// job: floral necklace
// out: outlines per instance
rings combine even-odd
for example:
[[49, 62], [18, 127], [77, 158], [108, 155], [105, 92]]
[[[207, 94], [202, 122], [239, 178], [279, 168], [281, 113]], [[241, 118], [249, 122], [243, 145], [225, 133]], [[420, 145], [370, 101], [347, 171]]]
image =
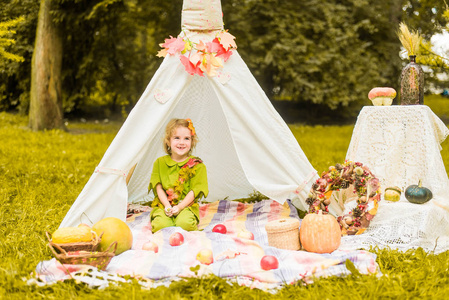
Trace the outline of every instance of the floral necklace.
[[179, 176], [172, 187], [168, 188], [166, 192], [168, 197], [167, 199], [172, 206], [178, 204], [180, 200], [180, 197], [184, 189], [184, 183], [189, 180], [195, 175], [195, 171], [194, 167], [198, 164], [202, 163], [202, 160], [198, 158], [190, 158], [187, 163], [183, 165], [183, 166], [179, 172]]

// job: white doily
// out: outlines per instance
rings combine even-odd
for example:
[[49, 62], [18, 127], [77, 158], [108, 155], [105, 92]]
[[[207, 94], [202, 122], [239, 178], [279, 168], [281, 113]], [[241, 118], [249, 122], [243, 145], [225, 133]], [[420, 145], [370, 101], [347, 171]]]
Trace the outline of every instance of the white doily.
[[449, 181], [440, 152], [441, 148], [440, 144], [448, 136], [449, 131], [445, 124], [433, 113], [429, 107], [422, 105], [412, 105], [409, 106], [364, 107], [359, 114], [353, 133], [347, 154], [346, 159], [361, 162], [369, 167], [380, 180], [383, 194], [386, 187], [397, 186], [405, 190], [410, 184], [417, 184], [420, 178], [424, 186], [430, 189], [434, 196], [432, 200], [425, 204], [421, 205], [409, 203], [402, 194], [400, 202], [394, 203], [383, 200], [379, 203], [378, 214], [364, 234], [354, 237], [349, 236], [342, 239], [341, 249], [369, 248], [370, 246], [389, 247], [395, 249], [404, 250], [421, 247], [428, 251], [442, 252], [449, 249]]

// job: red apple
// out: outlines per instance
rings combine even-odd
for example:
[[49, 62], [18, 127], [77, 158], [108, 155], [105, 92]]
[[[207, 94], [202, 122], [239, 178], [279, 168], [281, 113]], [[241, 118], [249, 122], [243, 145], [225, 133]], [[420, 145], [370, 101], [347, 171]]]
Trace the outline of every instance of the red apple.
[[207, 265], [209, 265], [214, 262], [213, 257], [213, 252], [209, 249], [203, 249], [199, 251], [196, 257], [197, 260], [201, 263]]
[[221, 224], [218, 224], [213, 227], [212, 232], [220, 233], [221, 234], [225, 234], [227, 233], [227, 229], [225, 225]]
[[184, 242], [184, 238], [182, 234], [178, 232], [174, 232], [169, 238], [169, 244], [172, 246], [179, 246], [183, 244]]
[[268, 270], [277, 269], [279, 265], [279, 263], [276, 257], [275, 256], [267, 255], [265, 256], [263, 256], [260, 262], [261, 268], [264, 270]]
[[254, 240], [254, 234], [252, 232], [242, 229], [238, 234], [237, 236], [240, 238], [252, 240]]
[[142, 247], [142, 250], [151, 251], [155, 252], [153, 253], [158, 253], [158, 246], [155, 242], [151, 241], [147, 241], [149, 242], [145, 242]]

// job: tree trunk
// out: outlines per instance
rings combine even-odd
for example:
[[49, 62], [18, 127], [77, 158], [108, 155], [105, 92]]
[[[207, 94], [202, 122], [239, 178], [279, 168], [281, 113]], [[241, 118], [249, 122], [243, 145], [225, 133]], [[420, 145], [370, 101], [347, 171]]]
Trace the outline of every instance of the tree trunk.
[[61, 92], [62, 51], [62, 40], [61, 31], [58, 25], [53, 22], [50, 13], [52, 6], [52, 0], [41, 0], [38, 21], [34, 51], [32, 59], [31, 82], [29, 119], [29, 125], [32, 130], [39, 130], [59, 128], [63, 128], [63, 118]]

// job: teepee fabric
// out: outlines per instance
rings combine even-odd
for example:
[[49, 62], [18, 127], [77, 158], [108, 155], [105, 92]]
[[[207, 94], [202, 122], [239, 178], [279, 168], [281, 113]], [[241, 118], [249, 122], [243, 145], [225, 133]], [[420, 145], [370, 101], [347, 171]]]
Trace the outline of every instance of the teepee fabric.
[[[103, 157], [95, 171], [62, 222], [61, 227], [74, 226], [82, 222], [84, 215], [94, 222], [106, 217], [115, 217], [125, 220], [127, 203], [152, 200], [153, 195], [148, 193], [148, 186], [154, 160], [164, 154], [162, 144], [166, 123], [173, 118], [188, 118], [192, 120], [199, 138], [199, 142], [193, 154], [202, 158], [208, 170], [209, 194], [207, 201], [242, 198], [257, 191], [281, 203], [290, 198], [297, 207], [306, 210], [305, 200], [313, 182], [318, 177], [287, 125], [276, 111], [237, 52], [233, 53], [215, 77], [188, 75], [178, 55], [168, 55], [164, 60]], [[211, 41], [223, 28], [220, 0], [184, 1], [182, 20], [183, 34], [196, 41]], [[138, 164], [127, 186], [126, 177], [131, 168]]]

